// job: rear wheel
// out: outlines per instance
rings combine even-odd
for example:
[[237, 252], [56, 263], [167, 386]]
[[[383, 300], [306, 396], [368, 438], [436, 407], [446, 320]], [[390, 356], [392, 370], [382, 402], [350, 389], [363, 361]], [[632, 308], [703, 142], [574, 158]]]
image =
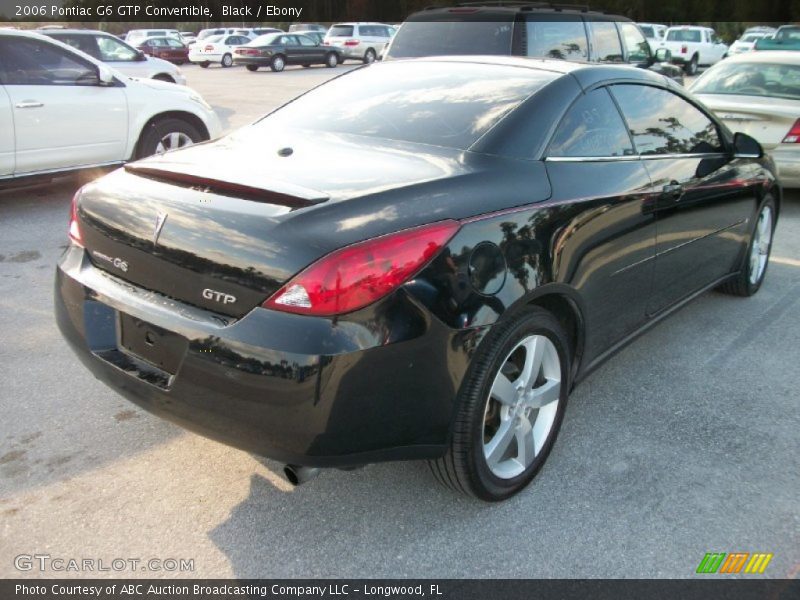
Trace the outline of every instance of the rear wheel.
[[142, 134], [138, 147], [137, 158], [141, 158], [175, 149], [189, 146], [205, 139], [204, 135], [191, 123], [183, 119], [174, 117], [157, 120], [148, 125]]
[[365, 64], [369, 64], [374, 62], [376, 58], [376, 56], [375, 52], [372, 48], [368, 48], [364, 56], [363, 61]]
[[221, 66], [224, 68], [228, 68], [232, 66], [233, 62], [232, 55], [228, 53], [224, 54], [221, 60]]
[[326, 67], [331, 68], [335, 68], [339, 63], [338, 57], [335, 52], [331, 52], [326, 55], [325, 59], [325, 63]]
[[696, 74], [698, 70], [698, 56], [695, 54], [691, 59], [689, 63], [686, 64], [685, 69], [686, 74], [692, 76]]
[[258, 70], [260, 66], [252, 64], [248, 64], [247, 66], [246, 64], [246, 69], [251, 72], [254, 72]]
[[566, 337], [557, 319], [550, 313], [538, 307], [531, 307], [522, 312], [514, 319], [495, 325], [475, 355], [457, 401], [459, 406], [449, 447], [443, 458], [428, 462], [432, 472], [441, 483], [455, 490], [489, 501], [500, 501], [508, 498], [528, 485], [545, 462], [558, 433], [567, 403], [570, 361]]
[[200, 67], [204, 68], [208, 68], [211, 62], [205, 61], [203, 62], [198, 63]]
[[760, 288], [764, 280], [768, 265], [775, 225], [775, 202], [771, 196], [766, 196], [761, 205], [749, 245], [740, 270], [736, 277], [719, 286], [720, 291], [730, 294], [745, 297], [754, 295]]
[[270, 67], [272, 71], [276, 72], [280, 72], [284, 70], [285, 66], [285, 59], [280, 55], [274, 57], [271, 62]]

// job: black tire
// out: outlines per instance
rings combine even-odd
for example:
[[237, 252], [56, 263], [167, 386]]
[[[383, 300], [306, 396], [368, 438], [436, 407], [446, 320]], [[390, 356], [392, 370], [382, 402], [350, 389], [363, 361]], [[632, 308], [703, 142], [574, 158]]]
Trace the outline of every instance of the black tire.
[[200, 67], [204, 68], [208, 68], [210, 64], [208, 61], [206, 61], [198, 63]]
[[310, 64], [306, 63], [307, 64], [302, 64], [302, 67], [305, 68], [310, 68], [311, 66]]
[[371, 48], [368, 48], [365, 53], [363, 60], [364, 65], [365, 64], [369, 64], [373, 63], [376, 59], [376, 55], [375, 51]]
[[193, 144], [203, 141], [207, 138], [195, 125], [186, 120], [176, 117], [168, 117], [156, 120], [147, 125], [141, 135], [137, 147], [136, 158], [143, 158], [155, 154], [162, 138], [170, 133], [179, 133], [189, 137]]
[[285, 59], [282, 55], [278, 55], [272, 58], [270, 63], [270, 67], [273, 72], [280, 72], [284, 70], [285, 66]]
[[153, 76], [152, 79], [160, 81], [162, 81], [170, 83], [175, 83], [175, 81], [170, 75], [161, 73]]
[[334, 52], [329, 52], [325, 58], [325, 66], [329, 68], [334, 68], [339, 65], [339, 60], [338, 55]]
[[256, 72], [259, 68], [259, 66], [254, 64], [248, 64], [247, 66], [246, 64], [246, 69], [251, 72]]
[[696, 74], [698, 70], [698, 57], [696, 54], [691, 58], [690, 62], [685, 65], [684, 69], [687, 75], [692, 76]]
[[[748, 297], [757, 293], [764, 281], [768, 267], [777, 215], [775, 201], [771, 195], [766, 195], [759, 206], [746, 252], [743, 257], [739, 272], [731, 279], [719, 286], [718, 290], [727, 294], [744, 297]], [[756, 238], [755, 233], [766, 206], [771, 210], [771, 234], [766, 255], [767, 259], [763, 269], [755, 282], [751, 281], [752, 269], [750, 258]]]
[[228, 68], [232, 66], [233, 64], [233, 59], [231, 54], [229, 53], [225, 53], [227, 54], [224, 54], [221, 60], [221, 66], [224, 68]]
[[[558, 434], [567, 403], [571, 357], [568, 341], [559, 322], [550, 312], [538, 307], [528, 307], [510, 318], [495, 325], [479, 347], [473, 359], [457, 399], [458, 408], [453, 428], [453, 434], [447, 452], [442, 458], [428, 461], [431, 471], [440, 483], [456, 491], [487, 501], [499, 501], [507, 499], [527, 486], [544, 464]], [[511, 352], [519, 342], [530, 335], [542, 335], [548, 338], [557, 351], [561, 370], [561, 383], [557, 408], [552, 426], [539, 452], [525, 470], [514, 478], [502, 479], [491, 472], [484, 454], [484, 416], [493, 382]]]

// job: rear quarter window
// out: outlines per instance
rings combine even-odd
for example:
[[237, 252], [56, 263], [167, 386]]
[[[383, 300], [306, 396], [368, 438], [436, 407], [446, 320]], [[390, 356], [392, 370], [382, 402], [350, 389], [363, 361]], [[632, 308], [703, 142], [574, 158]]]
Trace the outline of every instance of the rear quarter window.
[[586, 60], [588, 56], [588, 48], [586, 32], [583, 21], [578, 19], [571, 21], [528, 20], [525, 25], [525, 43], [527, 56], [571, 60]]
[[337, 25], [330, 28], [328, 35], [331, 37], [352, 37], [354, 34], [354, 27], [346, 25]]
[[404, 58], [430, 56], [459, 55], [511, 55], [513, 21], [441, 21], [437, 22], [421, 21], [407, 21], [395, 34], [386, 56], [390, 58]]

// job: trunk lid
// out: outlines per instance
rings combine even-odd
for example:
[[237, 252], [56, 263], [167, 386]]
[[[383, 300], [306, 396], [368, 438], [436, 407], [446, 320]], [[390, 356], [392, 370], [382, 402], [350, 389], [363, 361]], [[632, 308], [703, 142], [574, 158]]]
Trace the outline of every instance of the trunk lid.
[[[447, 185], [443, 180], [475, 171], [466, 167], [460, 151], [365, 139], [322, 134], [301, 137], [278, 134], [271, 140], [239, 139], [234, 150], [230, 137], [133, 163], [85, 187], [78, 203], [78, 218], [86, 250], [93, 264], [119, 278], [186, 303], [238, 318], [262, 303], [295, 273], [335, 248], [368, 237], [414, 225], [430, 218], [416, 208], [399, 217], [383, 218], [382, 204], [402, 202], [408, 186]], [[348, 202], [348, 210], [332, 212], [333, 204]], [[334, 220], [341, 213], [347, 214], [346, 225], [336, 225]]]

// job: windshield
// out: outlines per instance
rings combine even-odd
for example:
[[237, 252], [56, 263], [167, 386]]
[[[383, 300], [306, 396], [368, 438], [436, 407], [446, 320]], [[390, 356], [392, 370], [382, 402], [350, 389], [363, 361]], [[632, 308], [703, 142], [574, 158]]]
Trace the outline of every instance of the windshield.
[[253, 46], [257, 46], [270, 45], [275, 44], [278, 38], [282, 34], [280, 32], [276, 33], [271, 33], [259, 36], [246, 45]]
[[800, 99], [800, 66], [784, 64], [750, 63], [730, 63], [720, 65], [710, 70], [696, 82], [691, 91], [698, 94], [728, 94], [796, 99]]
[[800, 40], [800, 28], [792, 27], [785, 27], [787, 28], [782, 28], [774, 35], [775, 39], [782, 40]]
[[425, 21], [407, 21], [396, 33], [387, 52], [385, 57], [398, 58], [451, 55], [511, 55], [512, 22], [452, 21], [429, 22]]
[[463, 149], [467, 149], [503, 117], [558, 74], [525, 68], [465, 63], [422, 63], [390, 62], [354, 71], [316, 88], [256, 123], [251, 129], [260, 134], [268, 129], [281, 128], [348, 134]]
[[641, 29], [645, 36], [649, 39], [651, 39], [655, 38], [655, 35], [653, 27], [649, 26], [640, 26]]
[[753, 43], [765, 36], [762, 34], [750, 34], [752, 35], [747, 35], [742, 37], [740, 41], [742, 42], [749, 43]]

